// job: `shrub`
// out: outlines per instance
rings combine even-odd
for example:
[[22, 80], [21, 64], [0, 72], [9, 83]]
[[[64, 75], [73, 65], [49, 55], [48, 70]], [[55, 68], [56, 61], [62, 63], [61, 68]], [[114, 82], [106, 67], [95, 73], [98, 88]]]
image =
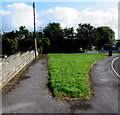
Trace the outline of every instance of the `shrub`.
[[23, 52], [27, 51], [34, 50], [34, 39], [21, 39], [20, 41], [19, 39], [19, 43], [18, 47], [19, 51]]
[[2, 54], [10, 55], [14, 54], [18, 52], [18, 40], [16, 39], [7, 39], [9, 38], [5, 39], [6, 38], [2, 39]]

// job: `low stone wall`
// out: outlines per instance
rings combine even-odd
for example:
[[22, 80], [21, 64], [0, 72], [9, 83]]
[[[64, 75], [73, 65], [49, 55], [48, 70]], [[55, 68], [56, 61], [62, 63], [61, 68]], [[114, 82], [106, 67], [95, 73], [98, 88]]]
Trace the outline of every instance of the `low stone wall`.
[[24, 67], [32, 61], [35, 57], [35, 52], [33, 51], [28, 51], [22, 54], [18, 53], [14, 55], [10, 55], [12, 56], [5, 58], [4, 57], [0, 63], [0, 74], [1, 72], [2, 70], [2, 74], [0, 76], [1, 85], [0, 89], [1, 88], [11, 79]]

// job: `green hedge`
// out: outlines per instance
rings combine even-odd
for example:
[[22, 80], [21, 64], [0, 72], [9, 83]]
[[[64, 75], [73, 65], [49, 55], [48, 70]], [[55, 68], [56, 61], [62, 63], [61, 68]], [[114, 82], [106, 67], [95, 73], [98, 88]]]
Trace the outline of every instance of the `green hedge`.
[[18, 40], [16, 39], [2, 39], [2, 54], [6, 55], [10, 55], [14, 54], [18, 52]]
[[[35, 49], [35, 44], [34, 39], [19, 39], [19, 40], [15, 38], [14, 39], [8, 38], [3, 38], [2, 41], [2, 54], [5, 55], [9, 55], [7, 56], [12, 55], [18, 52], [23, 52], [30, 51]], [[47, 49], [49, 48], [50, 42], [48, 38], [37, 38], [37, 44], [38, 52], [41, 53], [47, 53]]]

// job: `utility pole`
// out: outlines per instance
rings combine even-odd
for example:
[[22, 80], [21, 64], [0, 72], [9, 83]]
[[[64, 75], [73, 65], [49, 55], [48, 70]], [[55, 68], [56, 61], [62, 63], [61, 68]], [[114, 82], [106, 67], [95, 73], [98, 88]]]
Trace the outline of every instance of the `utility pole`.
[[35, 31], [36, 33], [36, 29], [35, 16], [35, 3], [33, 1], [33, 10], [34, 22], [34, 30], [33, 35], [35, 42], [34, 40], [35, 46], [35, 59], [37, 56], [37, 45], [36, 36]]

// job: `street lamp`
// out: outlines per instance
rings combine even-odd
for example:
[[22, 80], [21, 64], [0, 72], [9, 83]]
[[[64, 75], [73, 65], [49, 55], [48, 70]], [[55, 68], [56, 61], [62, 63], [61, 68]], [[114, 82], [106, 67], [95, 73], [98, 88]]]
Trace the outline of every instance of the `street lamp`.
[[37, 56], [37, 43], [35, 35], [36, 29], [35, 16], [35, 3], [33, 1], [33, 10], [34, 22], [34, 30], [33, 35], [35, 42], [35, 59]]

